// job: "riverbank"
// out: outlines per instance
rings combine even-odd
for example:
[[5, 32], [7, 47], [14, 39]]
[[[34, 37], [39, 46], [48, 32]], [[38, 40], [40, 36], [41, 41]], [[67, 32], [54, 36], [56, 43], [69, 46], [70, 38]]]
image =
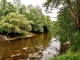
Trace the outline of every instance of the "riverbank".
[[[54, 57], [48, 60], [80, 60], [80, 52], [75, 52], [73, 53], [69, 51], [64, 54], [59, 56]], [[79, 51], [80, 51], [80, 50], [79, 49]]]
[[23, 38], [27, 38], [32, 37], [38, 35], [33, 33], [28, 33], [27, 35], [23, 36], [17, 36], [17, 35], [12, 37], [4, 35], [0, 35], [0, 41], [10, 40], [14, 40]]

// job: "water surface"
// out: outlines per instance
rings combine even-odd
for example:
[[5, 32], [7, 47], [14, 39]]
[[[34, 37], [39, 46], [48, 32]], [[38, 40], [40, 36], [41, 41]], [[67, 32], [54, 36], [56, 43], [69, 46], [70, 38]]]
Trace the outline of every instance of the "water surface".
[[32, 59], [30, 59], [29, 55], [32, 53], [35, 53], [33, 55], [38, 52], [39, 54], [41, 52], [42, 55], [41, 56], [39, 59], [36, 59], [37, 58], [38, 57], [33, 58], [32, 60], [45, 60], [51, 57], [55, 56], [55, 54], [59, 54], [60, 45], [60, 41], [56, 38], [53, 38], [51, 34], [40, 34], [38, 35], [37, 35], [33, 37], [24, 39], [20, 39], [12, 41], [6, 41], [0, 42], [0, 60], [30, 60]]

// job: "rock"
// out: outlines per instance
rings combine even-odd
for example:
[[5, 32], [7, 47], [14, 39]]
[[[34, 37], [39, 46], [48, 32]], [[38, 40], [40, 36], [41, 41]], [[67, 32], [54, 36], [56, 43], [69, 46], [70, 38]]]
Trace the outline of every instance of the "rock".
[[16, 57], [16, 55], [11, 55], [11, 58]]
[[45, 54], [43, 53], [48, 54], [52, 54], [50, 52], [44, 51], [41, 53]]
[[40, 46], [36, 45], [36, 48], [39, 50], [43, 51], [45, 47], [44, 46]]
[[42, 54], [42, 51], [39, 51], [38, 54]]
[[0, 41], [7, 41], [8, 39], [6, 36], [0, 35]]
[[11, 55], [11, 58], [21, 56], [23, 54], [14, 54], [16, 55]]
[[70, 43], [71, 42], [67, 41], [62, 45], [70, 45]]
[[27, 50], [28, 48], [29, 47], [24, 47], [23, 50]]
[[61, 43], [60, 54], [62, 54], [66, 52], [69, 48], [71, 45], [72, 44], [68, 41], [64, 42], [66, 43]]
[[63, 44], [66, 49], [68, 49], [71, 45], [69, 41], [67, 41]]
[[42, 54], [40, 54], [37, 52], [35, 53], [30, 53], [29, 56], [30, 59], [40, 59], [42, 56]]
[[31, 49], [28, 51], [31, 53], [34, 51]]

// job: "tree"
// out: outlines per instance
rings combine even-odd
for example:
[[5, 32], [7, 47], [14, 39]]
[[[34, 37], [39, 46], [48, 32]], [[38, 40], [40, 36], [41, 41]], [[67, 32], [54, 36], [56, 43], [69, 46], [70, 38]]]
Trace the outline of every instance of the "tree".
[[19, 9], [19, 13], [23, 14], [24, 16], [25, 14], [27, 10], [27, 9], [25, 5], [21, 5]]
[[30, 4], [27, 8], [27, 15], [26, 16], [28, 19], [29, 20], [33, 21], [32, 28], [32, 32], [40, 33], [49, 32], [50, 30], [50, 19], [46, 16], [43, 14], [42, 13], [41, 8], [38, 6], [34, 7], [31, 5]]
[[[79, 32], [80, 30], [80, 6], [79, 8], [80, 4], [80, 0], [47, 0], [47, 2], [45, 2], [45, 6], [48, 8], [49, 7], [51, 7], [52, 10], [53, 6], [55, 8], [60, 7], [58, 6], [63, 5], [65, 8], [65, 6], [68, 7], [69, 11], [70, 11], [71, 15], [73, 18], [73, 19], [75, 22]], [[74, 6], [76, 6], [77, 10], [77, 14], [78, 13], [77, 15], [74, 10]]]
[[31, 22], [26, 19], [24, 15], [19, 14], [11, 12], [12, 13], [7, 14], [9, 15], [4, 16], [0, 22], [0, 33], [11, 34], [12, 33], [16, 34], [17, 33], [26, 33], [30, 31], [31, 29], [31, 25], [30, 24]]
[[[77, 23], [75, 23], [76, 21], [75, 19], [73, 19], [74, 17], [72, 16], [72, 14], [74, 15], [70, 10], [69, 11], [67, 6], [67, 2], [66, 5], [63, 8], [60, 8], [60, 11], [58, 12], [57, 21], [53, 24], [55, 26], [53, 27], [54, 33], [56, 33], [55, 35], [59, 35], [60, 36], [60, 40], [62, 42], [63, 45], [64, 42], [66, 42], [66, 41], [70, 41], [71, 44], [72, 46], [71, 49], [73, 53], [74, 51], [77, 51], [80, 48], [80, 32], [79, 32], [79, 27], [77, 26], [78, 27], [78, 31], [76, 27], [76, 25]], [[78, 15], [79, 14], [77, 10], [78, 10], [75, 0], [71, 0], [71, 1], [74, 1], [72, 3], [73, 4], [73, 10], [76, 16], [79, 18], [78, 16], [80, 16]], [[67, 1], [62, 1], [62, 0], [61, 1], [59, 0], [60, 2], [59, 2], [59, 5], [62, 2], [62, 3]], [[55, 3], [56, 5], [53, 4], [55, 7], [58, 6], [57, 3]], [[53, 2], [54, 0], [52, 0]], [[79, 19], [78, 22], [79, 22]], [[56, 1], [56, 0], [55, 0]], [[58, 0], [57, 0], [58, 1]], [[54, 2], [53, 3], [54, 3]], [[48, 5], [47, 5], [48, 6]]]
[[14, 5], [16, 8], [16, 13], [19, 13], [19, 9], [21, 5], [21, 0], [13, 0], [14, 4]]
[[2, 16], [5, 16], [11, 12], [15, 12], [16, 10], [14, 6], [12, 6], [14, 5], [9, 2], [6, 1], [8, 0], [1, 0], [0, 3], [0, 20]]
[[[70, 13], [68, 9], [67, 8], [66, 6], [64, 9], [60, 10], [59, 15], [58, 13], [57, 20], [59, 21], [55, 22], [54, 26], [56, 26], [54, 29], [54, 34], [55, 32], [57, 36], [58, 34], [61, 38], [60, 37], [61, 42], [64, 42], [69, 40], [71, 43], [75, 40], [74, 38], [74, 34], [77, 32], [76, 27], [76, 25], [72, 18]], [[73, 41], [72, 42], [72, 40], [73, 40]]]

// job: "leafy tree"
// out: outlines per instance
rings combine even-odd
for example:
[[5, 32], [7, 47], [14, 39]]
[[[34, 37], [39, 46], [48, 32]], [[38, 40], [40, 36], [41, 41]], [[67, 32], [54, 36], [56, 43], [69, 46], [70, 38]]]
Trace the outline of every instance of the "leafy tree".
[[11, 12], [15, 12], [16, 11], [14, 6], [12, 6], [14, 5], [9, 2], [6, 1], [8, 0], [1, 0], [0, 3], [0, 18], [3, 16], [5, 16]]
[[19, 13], [25, 15], [27, 10], [26, 6], [25, 5], [21, 5], [19, 9]]
[[32, 23], [26, 19], [24, 15], [19, 14], [11, 12], [12, 13], [7, 14], [9, 15], [4, 16], [0, 22], [0, 33], [10, 34], [13, 33], [25, 33], [30, 31], [31, 29], [30, 23]]
[[19, 13], [19, 9], [21, 5], [21, 0], [13, 0], [14, 4], [14, 5], [16, 8], [16, 13]]
[[40, 33], [49, 32], [50, 31], [49, 26], [50, 28], [50, 21], [49, 17], [48, 17], [43, 14], [42, 13], [41, 8], [38, 6], [34, 7], [31, 5], [30, 4], [27, 8], [27, 12], [28, 11], [26, 16], [28, 19], [29, 20], [33, 21], [32, 28], [32, 32]]
[[80, 20], [79, 22], [80, 18], [79, 20], [80, 16], [79, 18], [80, 14], [79, 12], [80, 12], [79, 8], [80, 10], [79, 3], [80, 5], [79, 1], [80, 2], [79, 0], [74, 1], [76, 0], [64, 0], [66, 1], [62, 0], [47, 0], [47, 2], [45, 2], [45, 5], [48, 9], [50, 7], [51, 8], [55, 7], [54, 8], [60, 7], [58, 6], [62, 4], [63, 6], [64, 7], [60, 8], [60, 11], [58, 13], [58, 18], [57, 16], [58, 21], [54, 24], [57, 26], [52, 27], [56, 29], [54, 29], [54, 33], [55, 33], [60, 36], [60, 38], [61, 42], [70, 41], [71, 45], [72, 45], [71, 49], [73, 52], [77, 51], [80, 47], [80, 40], [79, 42], [80, 36]]
[[[58, 21], [55, 23], [56, 27], [55, 29], [54, 27], [54, 31], [56, 32], [53, 32], [57, 34], [55, 35], [60, 35], [62, 43], [63, 42], [64, 42], [68, 40], [74, 40], [74, 36], [73, 38], [74, 33], [76, 33], [77, 32], [76, 25], [71, 16], [70, 13], [66, 7], [64, 9], [59, 12], [57, 19]], [[55, 31], [56, 30], [58, 31]]]
[[[47, 0], [47, 2], [45, 2], [45, 5], [48, 9], [50, 6], [51, 10], [53, 7], [56, 8], [60, 6], [60, 5], [64, 5], [62, 6], [66, 7], [64, 6], [68, 7], [69, 10], [71, 14], [71, 17], [72, 15], [74, 22], [75, 20], [76, 26], [78, 29], [79, 32], [80, 30], [80, 6], [79, 8], [80, 4], [80, 0]], [[74, 6], [76, 6], [77, 12], [79, 14], [76, 14], [74, 10]]]
[[7, 1], [8, 0], [1, 0], [1, 3], [2, 9], [6, 9], [5, 8]]

